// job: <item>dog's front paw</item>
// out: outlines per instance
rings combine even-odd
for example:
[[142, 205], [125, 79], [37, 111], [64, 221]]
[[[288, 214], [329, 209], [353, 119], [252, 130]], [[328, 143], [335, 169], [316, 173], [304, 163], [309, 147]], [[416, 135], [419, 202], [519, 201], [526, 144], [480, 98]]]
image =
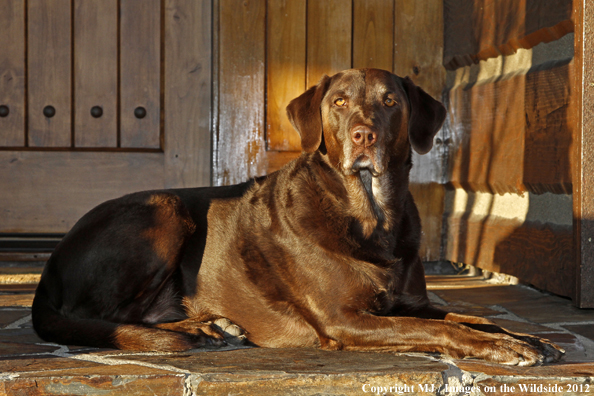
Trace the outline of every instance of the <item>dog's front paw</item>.
[[548, 363], [553, 362], [559, 361], [563, 356], [565, 354], [565, 350], [554, 343], [546, 339], [526, 334], [516, 333], [510, 333], [511, 336], [517, 339], [527, 343], [536, 348], [544, 357], [544, 362]]
[[499, 333], [495, 334], [473, 331], [471, 331], [473, 337], [445, 352], [456, 358], [480, 358], [490, 362], [507, 365], [530, 366], [540, 365], [546, 360], [546, 355], [536, 347], [527, 342], [508, 335]]
[[243, 345], [247, 343], [247, 332], [240, 327], [233, 323], [227, 318], [219, 318], [213, 322], [213, 325], [217, 327], [222, 333], [226, 342], [230, 345]]

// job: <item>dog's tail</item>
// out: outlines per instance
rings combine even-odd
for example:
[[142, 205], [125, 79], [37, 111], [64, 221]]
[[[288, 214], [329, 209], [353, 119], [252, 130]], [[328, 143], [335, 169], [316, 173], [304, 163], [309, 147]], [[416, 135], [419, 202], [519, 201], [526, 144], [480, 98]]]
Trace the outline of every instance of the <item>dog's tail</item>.
[[157, 328], [140, 324], [125, 324], [115, 323], [100, 319], [86, 319], [69, 316], [61, 313], [51, 302], [47, 292], [41, 283], [38, 288], [33, 302], [32, 311], [33, 326], [39, 337], [46, 341], [60, 344], [141, 351], [181, 351], [208, 345], [212, 340], [200, 336]]

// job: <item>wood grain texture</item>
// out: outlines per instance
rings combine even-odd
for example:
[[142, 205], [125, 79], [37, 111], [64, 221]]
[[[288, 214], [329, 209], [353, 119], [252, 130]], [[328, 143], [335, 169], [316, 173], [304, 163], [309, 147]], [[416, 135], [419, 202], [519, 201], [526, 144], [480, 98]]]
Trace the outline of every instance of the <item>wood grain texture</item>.
[[520, 48], [530, 49], [540, 43], [545, 43], [556, 40], [573, 31], [572, 10], [572, 0], [444, 0], [444, 15], [445, 31], [444, 66], [450, 70], [501, 55], [509, 55], [514, 53]]
[[306, 82], [308, 87], [316, 84], [324, 74], [331, 75], [343, 70], [351, 68], [352, 62], [351, 48], [352, 44], [352, 2], [339, 0], [309, 0], [307, 15], [307, 75]]
[[[161, 148], [160, 133], [161, 105], [160, 101], [161, 63], [161, 0], [121, 0], [120, 5], [121, 19], [120, 24], [121, 116], [120, 139], [122, 148]], [[140, 119], [135, 116], [134, 112], [137, 107], [143, 107], [146, 111], [146, 116]]]
[[473, 86], [469, 89], [462, 87], [449, 91], [449, 112], [448, 127], [443, 129], [449, 142], [447, 156], [448, 168], [446, 172], [448, 182], [457, 187], [462, 187], [470, 191], [488, 191], [500, 193], [529, 191], [539, 193], [549, 192], [558, 193], [571, 193], [571, 171], [569, 156], [572, 141], [569, 116], [567, 110], [570, 99], [569, 86], [572, 68], [569, 64], [546, 70], [540, 70], [487, 84]]
[[265, 114], [265, 53], [266, 5], [265, 0], [247, 0], [240, 3], [230, 0], [220, 0], [219, 5], [218, 48], [218, 129], [215, 136], [214, 146], [215, 154], [213, 184], [218, 185], [236, 184], [257, 175], [266, 173]]
[[575, 248], [575, 260], [574, 265], [576, 269], [574, 303], [580, 308], [594, 308], [594, 244], [593, 240], [594, 230], [594, 164], [592, 160], [594, 156], [594, 137], [592, 133], [594, 129], [594, 34], [594, 4], [590, 1], [578, 0], [574, 2], [576, 28], [575, 43], [575, 70], [572, 87], [572, 101], [570, 111], [573, 115], [573, 148], [571, 158], [573, 177], [573, 241]]
[[[71, 110], [71, 24], [71, 0], [28, 0], [28, 7], [28, 125], [28, 145], [32, 147], [70, 147], [72, 133]], [[50, 118], [43, 115], [43, 108], [49, 105], [55, 107], [55, 115]]]
[[571, 99], [571, 84], [574, 65], [570, 64], [548, 70], [526, 75], [525, 110], [526, 135], [525, 135], [523, 183], [527, 190], [538, 193], [551, 192], [559, 194], [570, 194], [572, 190], [571, 159], [573, 114], [569, 111]]
[[131, 192], [164, 187], [163, 158], [162, 153], [75, 152], [69, 151], [0, 151], [0, 168], [4, 170], [0, 175], [0, 183], [3, 187], [0, 191], [0, 232], [26, 232], [63, 233], [69, 230], [82, 215], [99, 203]]
[[291, 161], [297, 158], [301, 155], [301, 152], [279, 151], [267, 151], [267, 175], [278, 170]]
[[8, 106], [9, 114], [5, 117], [0, 117], [0, 147], [21, 147], [25, 145], [25, 27], [25, 0], [0, 0], [0, 48], [3, 48], [0, 52], [0, 105]]
[[422, 184], [416, 183], [411, 183], [409, 189], [415, 201], [421, 218], [422, 232], [422, 238], [419, 253], [423, 261], [438, 261], [443, 259], [442, 254], [442, 226], [444, 209], [445, 187], [443, 184], [433, 183], [426, 183]]
[[212, 33], [212, 2], [205, 0], [167, 0], [165, 4], [165, 104], [165, 139], [164, 144], [166, 187], [182, 187], [207, 186], [211, 184], [211, 133], [212, 67], [211, 63], [212, 55], [211, 47]]
[[377, 68], [392, 71], [393, 67], [394, 19], [394, 2], [383, 0], [354, 0], [353, 25], [353, 68]]
[[[117, 96], [118, 68], [117, 61], [118, 57], [117, 40], [118, 0], [75, 0], [74, 5], [74, 36], [75, 48], [74, 52], [75, 78], [75, 147], [117, 147]], [[96, 118], [91, 115], [91, 109], [95, 106], [99, 106], [103, 113], [100, 117]]]
[[447, 236], [446, 259], [455, 262], [467, 263], [489, 271], [509, 274], [537, 287], [564, 296], [572, 296], [574, 292], [574, 281], [575, 273], [571, 226], [561, 226], [548, 223], [532, 222], [522, 222], [494, 217], [476, 221], [471, 217], [456, 217], [447, 219]]
[[[395, 0], [391, 15], [394, 21], [393, 38], [393, 46], [390, 51], [394, 61], [393, 70], [395, 74], [402, 76], [410, 76], [415, 83], [439, 101], [445, 84], [445, 70], [442, 65], [443, 31], [442, 2], [430, 0], [411, 1]], [[413, 166], [410, 177], [410, 189], [419, 210], [423, 232], [422, 244], [419, 252], [422, 259], [428, 261], [442, 260], [442, 223], [445, 189], [443, 176], [444, 156], [444, 145], [435, 143], [434, 148], [424, 156], [413, 152]], [[440, 132], [435, 140], [444, 143]]]
[[300, 151], [301, 147], [299, 135], [292, 126], [287, 117], [285, 108], [292, 99], [300, 95], [306, 88], [305, 78], [306, 74], [306, 0], [268, 0], [267, 23], [267, 105], [266, 109], [267, 119], [267, 141], [269, 150], [292, 151]]
[[410, 76], [413, 81], [436, 99], [441, 100], [441, 94], [445, 84], [445, 70], [442, 65], [443, 57], [443, 6], [441, 1], [427, 0], [410, 1], [406, 0], [395, 0], [394, 17], [395, 21], [394, 44], [394, 73], [403, 77]]

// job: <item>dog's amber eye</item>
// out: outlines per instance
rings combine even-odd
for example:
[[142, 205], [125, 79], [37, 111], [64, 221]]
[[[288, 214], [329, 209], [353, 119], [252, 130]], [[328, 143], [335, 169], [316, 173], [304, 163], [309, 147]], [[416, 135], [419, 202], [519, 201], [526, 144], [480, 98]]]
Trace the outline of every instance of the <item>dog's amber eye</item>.
[[334, 103], [335, 105], [340, 106], [341, 106], [341, 107], [346, 105], [346, 100], [342, 98], [339, 98], [334, 101]]
[[384, 104], [389, 107], [391, 107], [395, 105], [396, 103], [395, 99], [387, 98], [384, 100]]

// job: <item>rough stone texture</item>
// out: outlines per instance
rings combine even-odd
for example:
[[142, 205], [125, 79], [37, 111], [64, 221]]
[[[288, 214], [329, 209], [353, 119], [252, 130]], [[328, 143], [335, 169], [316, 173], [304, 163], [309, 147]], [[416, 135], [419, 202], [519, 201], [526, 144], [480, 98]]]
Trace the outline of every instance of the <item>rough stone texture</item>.
[[184, 395], [185, 377], [178, 375], [160, 375], [142, 376], [134, 374], [132, 375], [100, 375], [68, 377], [49, 377], [17, 378], [0, 383], [0, 392], [9, 395], [24, 395], [28, 396], [47, 395], [143, 395], [151, 394], [158, 395]]
[[535, 395], [544, 396], [565, 395], [571, 396], [578, 395], [591, 395], [593, 391], [592, 386], [583, 381], [576, 379], [557, 380], [553, 379], [500, 379], [488, 378], [477, 383], [475, 386], [479, 391], [475, 395], [492, 395], [501, 396], [524, 395]]
[[[594, 388], [585, 386], [594, 382], [594, 311], [573, 309], [570, 301], [541, 293], [528, 287], [493, 284], [478, 277], [441, 276], [428, 278], [433, 301], [448, 310], [466, 314], [483, 315], [513, 331], [534, 333], [554, 341], [567, 350], [565, 360], [559, 363], [537, 367], [511, 367], [492, 364], [479, 360], [454, 360], [426, 354], [401, 354], [370, 352], [324, 351], [313, 349], [268, 349], [258, 348], [197, 350], [183, 353], [142, 353], [50, 344], [39, 339], [32, 328], [30, 314], [33, 287], [29, 285], [0, 289], [0, 395], [124, 395], [147, 394], [170, 395], [360, 395], [364, 394], [447, 395], [467, 394], [476, 395], [528, 395], [532, 385], [536, 390], [533, 394], [556, 394], [549, 387], [560, 386], [564, 395], [594, 394]], [[521, 391], [520, 384], [528, 387], [526, 392]]]
[[584, 337], [594, 340], [594, 324], [577, 324], [575, 325], [564, 325], [563, 327], [568, 330], [574, 333], [576, 333]]

